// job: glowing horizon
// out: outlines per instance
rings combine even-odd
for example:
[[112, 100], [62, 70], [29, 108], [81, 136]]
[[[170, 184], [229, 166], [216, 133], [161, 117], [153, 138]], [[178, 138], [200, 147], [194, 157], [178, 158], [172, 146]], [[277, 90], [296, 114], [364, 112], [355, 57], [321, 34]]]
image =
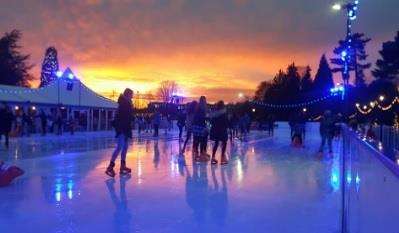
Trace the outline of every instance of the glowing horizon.
[[[238, 93], [252, 94], [260, 81], [269, 80], [281, 69], [286, 69], [287, 65], [293, 62], [299, 66], [311, 65], [315, 75], [320, 57], [324, 52], [331, 58], [331, 52], [339, 39], [343, 37], [345, 32], [345, 16], [330, 9], [333, 2], [306, 0], [297, 1], [285, 0], [229, 0], [223, 1], [205, 0], [199, 1], [177, 0], [86, 0], [70, 2], [58, 0], [31, 1], [25, 0], [10, 1], [0, 0], [0, 13], [3, 17], [0, 23], [0, 34], [19, 28], [23, 33], [22, 44], [24, 53], [31, 54], [31, 62], [36, 65], [32, 72], [36, 79], [40, 77], [40, 67], [46, 47], [52, 46], [57, 47], [61, 69], [69, 67], [88, 86], [99, 93], [120, 92], [127, 86], [141, 93], [154, 92], [161, 81], [174, 79], [187, 95], [194, 97], [205, 94], [212, 101], [223, 99], [227, 101], [235, 101]], [[399, 7], [399, 2], [395, 0], [383, 0], [383, 2], [363, 1], [358, 20], [354, 26], [355, 31], [363, 32], [373, 39], [367, 49], [370, 54], [370, 61], [375, 62], [382, 43], [393, 38], [398, 28], [391, 22], [399, 22], [399, 16], [396, 11]]]

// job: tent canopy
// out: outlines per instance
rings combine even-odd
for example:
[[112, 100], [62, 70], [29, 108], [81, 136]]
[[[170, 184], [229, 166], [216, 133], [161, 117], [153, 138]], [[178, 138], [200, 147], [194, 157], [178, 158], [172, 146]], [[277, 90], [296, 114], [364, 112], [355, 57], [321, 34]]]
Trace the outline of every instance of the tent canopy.
[[42, 88], [33, 89], [21, 87], [0, 85], [0, 102], [27, 104], [26, 103], [42, 105], [58, 105], [76, 107], [105, 108], [116, 109], [117, 107], [117, 103], [98, 94], [87, 87], [78, 79], [71, 75], [66, 74], [66, 71], [63, 76], [59, 78], [47, 86]]

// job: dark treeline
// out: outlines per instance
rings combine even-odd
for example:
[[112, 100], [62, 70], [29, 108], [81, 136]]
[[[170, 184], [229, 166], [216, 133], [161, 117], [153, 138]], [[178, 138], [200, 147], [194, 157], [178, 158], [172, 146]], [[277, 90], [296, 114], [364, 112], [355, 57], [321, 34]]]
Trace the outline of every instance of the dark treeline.
[[[375, 67], [372, 71], [373, 76], [369, 84], [366, 83], [365, 71], [371, 67], [371, 64], [367, 62], [366, 46], [370, 39], [359, 33], [353, 34], [353, 45], [355, 48], [351, 59], [349, 63], [349, 71], [354, 73], [354, 80], [349, 80], [351, 84], [346, 90], [347, 96], [347, 102], [344, 102], [340, 95], [318, 103], [306, 106], [307, 114], [309, 118], [315, 118], [323, 113], [325, 109], [330, 109], [337, 113], [341, 113], [356, 119], [360, 122], [376, 122], [391, 125], [395, 123], [399, 109], [397, 104], [390, 109], [385, 111], [375, 107], [370, 114], [363, 114], [359, 112], [355, 106], [357, 102], [362, 106], [366, 105], [370, 108], [370, 102], [378, 100], [380, 95], [385, 97], [379, 105], [388, 106], [398, 95], [398, 90], [397, 86], [399, 79], [399, 31], [393, 41], [389, 41], [384, 43], [380, 52], [381, 58], [376, 62]], [[333, 72], [342, 73], [343, 69], [343, 63], [340, 56], [345, 46], [343, 41], [339, 41], [339, 46], [333, 50], [336, 57], [332, 58], [331, 63], [335, 67], [331, 68], [325, 55], [321, 57], [318, 69], [313, 79], [312, 75], [312, 71], [310, 67], [306, 67], [305, 72], [299, 73], [298, 68], [294, 63], [288, 66], [285, 71], [280, 70], [271, 81], [265, 81], [260, 83], [255, 93], [254, 99], [265, 103], [272, 104], [282, 105], [302, 103], [317, 99], [321, 97], [326, 96], [330, 93], [330, 89], [334, 87]], [[302, 111], [304, 107], [293, 108], [279, 108], [263, 107], [259, 112], [266, 114], [273, 114], [280, 120], [285, 120], [289, 119], [290, 115]]]

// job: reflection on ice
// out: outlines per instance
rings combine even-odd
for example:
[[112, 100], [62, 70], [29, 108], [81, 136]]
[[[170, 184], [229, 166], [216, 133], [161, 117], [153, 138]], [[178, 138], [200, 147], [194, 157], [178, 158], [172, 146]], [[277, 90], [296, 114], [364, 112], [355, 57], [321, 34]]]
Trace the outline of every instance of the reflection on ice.
[[[273, 139], [266, 138], [261, 132], [253, 132], [248, 138], [248, 142], [235, 141], [234, 146], [229, 144], [227, 151], [231, 162], [226, 166], [193, 163], [190, 147], [184, 157], [178, 154], [182, 145], [173, 137], [157, 140], [146, 139], [134, 140], [128, 152], [127, 164], [133, 169], [132, 177], [118, 177], [108, 180], [103, 171], [108, 163], [114, 141], [113, 135], [97, 137], [87, 137], [75, 145], [75, 141], [61, 138], [49, 144], [58, 145], [52, 148], [40, 145], [45, 141], [41, 139], [35, 143], [33, 139], [16, 143], [13, 152], [20, 150], [25, 151], [15, 162], [28, 172], [20, 181], [12, 186], [0, 190], [0, 198], [7, 201], [0, 203], [0, 232], [29, 232], [29, 226], [35, 225], [40, 232], [161, 232], [169, 233], [194, 232], [264, 232], [266, 228], [270, 232], [334, 232], [338, 229], [340, 172], [338, 159], [318, 160], [315, 153], [319, 143], [318, 139], [307, 136], [307, 149], [294, 149], [289, 146], [288, 130], [280, 133]], [[35, 145], [35, 154], [31, 155], [23, 154], [32, 149], [30, 143]], [[286, 219], [290, 219], [290, 224], [282, 224]], [[359, 175], [352, 178], [358, 183]], [[58, 154], [65, 149], [65, 155]], [[120, 166], [117, 160], [117, 172]], [[22, 147], [24, 143], [28, 149]]]

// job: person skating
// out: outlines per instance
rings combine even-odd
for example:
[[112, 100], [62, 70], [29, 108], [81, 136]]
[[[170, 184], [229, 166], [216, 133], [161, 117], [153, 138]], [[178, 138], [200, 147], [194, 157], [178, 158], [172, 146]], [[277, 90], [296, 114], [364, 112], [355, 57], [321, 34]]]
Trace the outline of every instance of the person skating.
[[216, 108], [216, 112], [215, 112], [210, 116], [211, 118], [211, 122], [210, 139], [215, 142], [214, 143], [212, 154], [211, 163], [213, 164], [217, 164], [218, 162], [215, 157], [219, 145], [221, 142], [221, 150], [222, 148], [221, 157], [221, 165], [224, 165], [228, 163], [226, 156], [226, 149], [228, 137], [228, 123], [227, 112], [223, 101], [221, 101], [217, 103]]
[[201, 96], [198, 104], [196, 108], [193, 120], [193, 153], [195, 161], [198, 162], [204, 161], [209, 159], [206, 153], [206, 148], [208, 132], [206, 122], [207, 105], [206, 98], [205, 96]]
[[159, 112], [157, 110], [155, 114], [154, 113], [153, 122], [154, 133], [153, 135], [154, 137], [158, 137], [159, 135], [159, 129], [161, 121], [161, 116]]
[[5, 145], [7, 149], [9, 146], [9, 135], [11, 131], [12, 127], [12, 123], [14, 120], [14, 116], [9, 106], [5, 104], [4, 105], [3, 109], [0, 110], [0, 136], [3, 135], [4, 135], [5, 139]]
[[128, 148], [128, 139], [132, 137], [132, 130], [133, 108], [132, 104], [133, 92], [131, 89], [127, 88], [122, 95], [121, 94], [118, 100], [118, 107], [116, 117], [114, 123], [116, 134], [117, 142], [117, 146], [114, 151], [109, 165], [106, 171], [106, 174], [112, 177], [115, 177], [115, 172], [114, 170], [115, 162], [120, 152], [121, 158], [120, 175], [131, 174], [131, 169], [126, 166], [126, 156]]
[[329, 151], [329, 153], [333, 153], [332, 146], [332, 142], [334, 131], [335, 121], [334, 116], [333, 116], [331, 111], [330, 110], [326, 110], [321, 120], [320, 125], [320, 133], [322, 140], [319, 152], [322, 153], [326, 142], [327, 142]]
[[192, 132], [194, 116], [198, 103], [197, 101], [194, 101], [190, 103], [187, 110], [187, 114], [185, 123], [186, 131], [186, 137], [181, 153], [184, 154], [185, 152], [188, 141], [190, 140], [192, 136]]
[[177, 124], [179, 131], [179, 140], [182, 141], [183, 131], [185, 125], [186, 119], [186, 114], [183, 112], [179, 112], [177, 120]]

